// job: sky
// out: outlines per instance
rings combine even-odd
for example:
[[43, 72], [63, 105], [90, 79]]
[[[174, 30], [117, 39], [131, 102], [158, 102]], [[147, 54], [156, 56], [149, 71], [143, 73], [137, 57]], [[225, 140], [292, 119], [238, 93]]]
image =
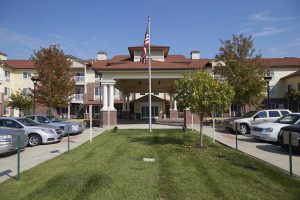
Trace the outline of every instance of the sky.
[[31, 55], [42, 47], [47, 47], [54, 44], [59, 44], [66, 54], [70, 54], [81, 59], [96, 59], [97, 51], [105, 51], [110, 58], [116, 55], [128, 55], [128, 46], [143, 45], [147, 22], [147, 16], [151, 15], [151, 44], [169, 46], [171, 54], [182, 54], [189, 58], [191, 50], [197, 50], [201, 52], [201, 58], [214, 58], [219, 52], [222, 40], [232, 39], [232, 34], [243, 34], [247, 36], [252, 36], [256, 53], [260, 53], [264, 57], [300, 57], [300, 0], [294, 0], [185, 0], [106, 0], [50, 0], [46, 1], [36, 0], [0, 0], [0, 51], [8, 55], [8, 59], [29, 59]]

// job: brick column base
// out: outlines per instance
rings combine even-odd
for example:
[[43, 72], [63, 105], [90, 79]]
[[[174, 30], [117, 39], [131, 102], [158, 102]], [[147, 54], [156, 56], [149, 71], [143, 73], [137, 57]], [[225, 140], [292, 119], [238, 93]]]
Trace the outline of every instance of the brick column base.
[[122, 111], [122, 116], [121, 114], [122, 118], [123, 119], [130, 119], [130, 111]]
[[[192, 125], [192, 114], [190, 110], [184, 110], [184, 126], [186, 126], [187, 127]], [[193, 117], [193, 123], [194, 125], [197, 124], [199, 125], [200, 123], [199, 117], [198, 116], [194, 114]]]
[[110, 123], [108, 120], [108, 111], [101, 111], [100, 122], [101, 120], [101, 126], [105, 126], [109, 125], [112, 126], [116, 126], [117, 124], [117, 111], [109, 111], [110, 119]]
[[170, 110], [170, 119], [174, 119], [178, 118], [178, 111], [176, 110]]

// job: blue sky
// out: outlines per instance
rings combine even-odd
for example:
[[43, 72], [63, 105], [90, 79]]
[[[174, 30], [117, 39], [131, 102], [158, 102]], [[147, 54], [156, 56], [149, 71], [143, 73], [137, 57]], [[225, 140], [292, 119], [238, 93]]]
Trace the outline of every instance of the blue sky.
[[188, 57], [191, 50], [200, 50], [202, 58], [213, 58], [217, 53], [221, 45], [220, 40], [230, 39], [233, 35], [242, 33], [253, 36], [255, 49], [265, 57], [283, 57], [287, 56], [300, 57], [300, 0], [228, 0], [224, 1], [211, 0], [207, 1], [197, 0], [151, 0], [147, 1], [141, 0], [111, 0], [107, 1], [95, 0], [51, 0], [47, 1], [35, 0], [0, 0], [0, 51], [6, 53], [9, 59], [28, 59], [34, 50], [54, 44], [60, 44], [65, 53], [84, 59], [95, 59], [97, 51], [106, 51], [110, 59], [113, 55], [121, 55], [128, 54], [128, 46], [142, 45], [147, 21], [147, 14], [151, 15], [151, 44], [170, 46], [170, 54], [182, 54]]

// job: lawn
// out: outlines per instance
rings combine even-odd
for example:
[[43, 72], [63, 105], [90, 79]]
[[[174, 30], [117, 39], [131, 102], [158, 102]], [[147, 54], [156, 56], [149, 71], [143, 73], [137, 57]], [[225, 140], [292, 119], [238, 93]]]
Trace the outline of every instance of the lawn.
[[[145, 130], [120, 130], [116, 133], [105, 133], [95, 138], [92, 143], [86, 143], [72, 151], [48, 161], [21, 174], [21, 182], [12, 179], [0, 184], [0, 199], [27, 199], [52, 199], [103, 199], [107, 200], [112, 199], [195, 199], [294, 199], [300, 199], [300, 180], [296, 178], [290, 178], [287, 174], [276, 168], [242, 153], [218, 144], [213, 144], [209, 138], [205, 138], [206, 148], [199, 148], [195, 146], [199, 137], [197, 133], [188, 131], [184, 133], [179, 130], [155, 130], [150, 134]], [[143, 162], [144, 157], [155, 158], [155, 162]]]

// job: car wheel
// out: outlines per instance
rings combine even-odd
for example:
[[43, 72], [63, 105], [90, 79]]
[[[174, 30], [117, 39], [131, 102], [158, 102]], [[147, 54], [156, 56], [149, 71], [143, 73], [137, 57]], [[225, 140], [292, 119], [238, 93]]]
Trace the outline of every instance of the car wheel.
[[240, 124], [240, 133], [243, 134], [247, 134], [249, 131], [249, 129], [247, 125], [245, 124]]
[[32, 147], [40, 145], [42, 142], [42, 141], [41, 137], [37, 134], [30, 134], [28, 140], [28, 145]]

